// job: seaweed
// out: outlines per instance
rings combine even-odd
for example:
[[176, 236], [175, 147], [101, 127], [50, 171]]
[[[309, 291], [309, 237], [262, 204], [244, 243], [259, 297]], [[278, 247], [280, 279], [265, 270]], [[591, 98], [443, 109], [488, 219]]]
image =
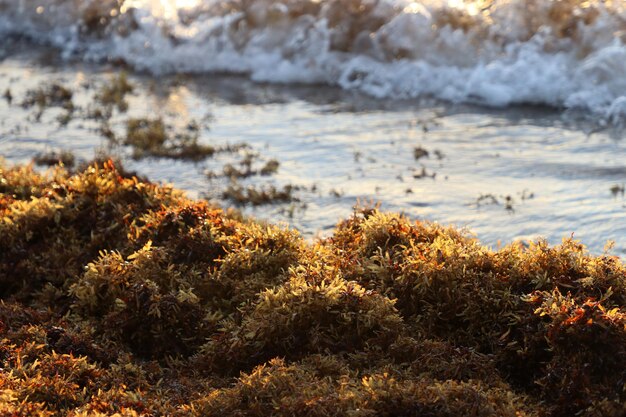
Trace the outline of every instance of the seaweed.
[[60, 165], [38, 174], [31, 166], [0, 167], [0, 385], [0, 412], [4, 415], [116, 415], [385, 416], [620, 416], [624, 414], [626, 366], [626, 268], [617, 256], [591, 256], [580, 242], [567, 238], [557, 247], [540, 240], [526, 245], [514, 243], [494, 251], [454, 228], [416, 221], [372, 207], [356, 208], [353, 216], [339, 223], [332, 237], [310, 243], [303, 240], [296, 231], [265, 224], [187, 197], [171, 188], [141, 180], [107, 159], [70, 171]]
[[[103, 85], [95, 97], [96, 102], [103, 106], [105, 114], [111, 114], [113, 107], [117, 108], [120, 113], [125, 113], [128, 109], [128, 103], [125, 98], [127, 94], [133, 93], [135, 87], [128, 81], [127, 73], [122, 71], [118, 75], [112, 77], [107, 84]], [[93, 114], [98, 118], [102, 118], [102, 115]]]
[[520, 397], [501, 389], [485, 387], [482, 383], [449, 381], [441, 382], [428, 379], [414, 380], [399, 380], [387, 373], [377, 373], [356, 378], [345, 375], [337, 381], [327, 378], [313, 367], [298, 363], [290, 364], [275, 359], [242, 376], [233, 387], [214, 391], [187, 409], [189, 415], [218, 415], [223, 412], [232, 415], [267, 416], [290, 416], [294, 415], [311, 416], [433, 416], [450, 417], [462, 415], [471, 416], [491, 415], [498, 416], [531, 416], [535, 413], [525, 411]]
[[414, 159], [417, 160], [418, 160], [424, 157], [429, 157], [430, 153], [430, 152], [420, 146], [414, 148]]
[[180, 196], [171, 189], [141, 183], [135, 178], [123, 178], [111, 161], [100, 165], [94, 165], [76, 175], [71, 176], [59, 166], [48, 176], [36, 174], [28, 167], [0, 171], [0, 191], [15, 201], [5, 207], [0, 223], [0, 233], [3, 237], [0, 247], [0, 296], [32, 297], [34, 291], [42, 290], [48, 283], [59, 289], [71, 284], [71, 279], [103, 250], [124, 247], [128, 240], [126, 226], [133, 218], [150, 209], [158, 208], [163, 202], [176, 200]]
[[142, 119], [131, 118], [127, 122], [127, 133], [123, 144], [132, 147], [133, 151], [133, 158], [138, 159], [146, 157], [163, 157], [196, 161], [202, 160], [213, 155], [216, 151], [214, 147], [207, 145], [199, 144], [197, 132], [187, 133], [176, 133], [173, 137], [168, 131], [167, 127], [161, 118], [151, 119], [146, 118]]
[[293, 192], [299, 190], [300, 187], [288, 184], [279, 189], [273, 185], [262, 187], [249, 186], [245, 188], [238, 184], [234, 183], [229, 185], [222, 193], [222, 198], [230, 201], [239, 206], [250, 205], [256, 206], [279, 203], [285, 203], [299, 201], [293, 194]]
[[611, 195], [612, 193], [613, 197], [618, 197], [616, 196], [621, 195], [623, 198], [625, 193], [625, 188], [624, 184], [618, 185], [620, 184], [615, 184], [610, 187]]
[[36, 105], [40, 108], [59, 106], [62, 107], [69, 108], [73, 107], [72, 101], [73, 93], [72, 91], [60, 84], [56, 83], [50, 83], [52, 84], [42, 86], [36, 89], [30, 90], [27, 92], [26, 97], [22, 104], [23, 107], [28, 108]]
[[[127, 15], [122, 12], [125, 0], [106, 0], [99, 2], [88, 3], [81, 8], [80, 23], [77, 28], [84, 34], [99, 36], [103, 36], [120, 17]], [[125, 22], [132, 27], [137, 27], [133, 17], [129, 22]], [[122, 27], [117, 30], [123, 35]]]
[[73, 116], [75, 110], [75, 106], [73, 102], [73, 92], [66, 87], [58, 83], [54, 82], [46, 85], [43, 85], [38, 88], [27, 91], [26, 96], [22, 103], [22, 107], [29, 108], [36, 106], [37, 110], [35, 114], [35, 120], [39, 121], [47, 108], [58, 107], [63, 109], [67, 112], [57, 118], [62, 126], [67, 125]]
[[43, 166], [48, 166], [48, 167], [60, 164], [64, 165], [66, 167], [70, 168], [74, 167], [76, 160], [75, 156], [72, 152], [67, 150], [61, 151], [52, 151], [45, 153], [40, 153], [36, 155], [33, 159], [36, 165]]
[[243, 169], [240, 169], [231, 164], [225, 164], [223, 167], [223, 176], [230, 179], [232, 181], [243, 178], [260, 175], [263, 176], [269, 176], [275, 174], [278, 170], [280, 164], [275, 158], [268, 161], [258, 170], [252, 168], [252, 162], [254, 158], [253, 154], [248, 153], [243, 161], [239, 162]]
[[361, 349], [368, 344], [386, 348], [402, 328], [402, 321], [393, 306], [392, 301], [371, 291], [367, 291], [355, 283], [348, 282], [340, 277], [327, 277], [321, 282], [307, 282], [306, 277], [296, 275], [279, 288], [261, 293], [256, 304], [252, 306], [241, 324], [231, 320], [226, 322], [223, 330], [216, 334], [202, 349], [201, 359], [210, 369], [219, 371], [224, 366], [239, 371], [253, 364], [262, 363], [274, 357], [298, 358], [311, 353], [350, 352]]
[[13, 101], [13, 95], [10, 89], [8, 87], [3, 94], [3, 98], [6, 100], [9, 105], [11, 105]]

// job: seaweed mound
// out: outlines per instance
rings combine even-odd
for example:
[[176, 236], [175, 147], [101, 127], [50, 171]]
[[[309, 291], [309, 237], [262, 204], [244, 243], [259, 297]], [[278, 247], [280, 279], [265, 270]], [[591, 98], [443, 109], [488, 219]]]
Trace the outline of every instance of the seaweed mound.
[[359, 210], [338, 225], [333, 237], [309, 245], [295, 231], [258, 223], [185, 196], [172, 188], [139, 180], [107, 160], [71, 174], [59, 165], [43, 175], [26, 166], [0, 168], [0, 415], [17, 416], [173, 415], [178, 416], [244, 415], [249, 416], [626, 416], [626, 269], [617, 256], [590, 256], [582, 244], [569, 238], [554, 248], [541, 241], [525, 246], [515, 243], [495, 252], [456, 230], [370, 209]]

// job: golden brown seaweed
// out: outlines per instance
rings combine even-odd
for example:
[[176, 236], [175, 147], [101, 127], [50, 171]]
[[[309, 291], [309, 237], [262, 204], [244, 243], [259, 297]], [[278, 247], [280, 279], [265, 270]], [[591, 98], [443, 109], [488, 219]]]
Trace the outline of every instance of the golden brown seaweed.
[[294, 231], [260, 223], [187, 198], [171, 188], [138, 179], [105, 160], [73, 174], [58, 166], [41, 175], [28, 166], [0, 168], [0, 415], [19, 416], [179, 415], [314, 416], [624, 416], [626, 368], [626, 270], [618, 257], [589, 255], [582, 244], [570, 238], [554, 248], [541, 241], [528, 245], [512, 244], [495, 252], [457, 230], [370, 209], [357, 210], [352, 217], [340, 223], [332, 237], [308, 244]]

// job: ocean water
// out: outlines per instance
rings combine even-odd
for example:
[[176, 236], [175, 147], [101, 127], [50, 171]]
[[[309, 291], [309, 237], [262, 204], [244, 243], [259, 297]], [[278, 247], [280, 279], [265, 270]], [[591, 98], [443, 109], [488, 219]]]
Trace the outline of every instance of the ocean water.
[[121, 60], [136, 69], [156, 74], [223, 72], [245, 74], [254, 80], [277, 83], [321, 83], [389, 99], [431, 96], [456, 103], [467, 102], [498, 106], [529, 103], [588, 110], [605, 122], [622, 123], [626, 110], [626, 2], [606, 0], [484, 0], [480, 1], [442, 0], [409, 1], [401, 0], [153, 0], [0, 0], [0, 34], [18, 34], [59, 47], [66, 56], [79, 55], [92, 60]]
[[[329, 233], [337, 221], [350, 214], [356, 201], [380, 202], [384, 209], [405, 212], [412, 217], [465, 227], [490, 246], [542, 236], [554, 244], [572, 233], [599, 254], [608, 240], [615, 241], [614, 254], [626, 252], [626, 212], [623, 189], [626, 178], [624, 127], [626, 123], [626, 3], [622, 1], [526, 0], [493, 1], [307, 0], [229, 0], [223, 1], [169, 0], [0, 0], [0, 92], [9, 87], [17, 99], [30, 89], [54, 79], [74, 88], [76, 104], [88, 107], [93, 88], [122, 67], [138, 87], [129, 100], [131, 116], [161, 115], [176, 125], [209, 117], [210, 130], [202, 130], [201, 142], [219, 145], [247, 143], [263, 162], [274, 158], [281, 163], [276, 176], [246, 178], [244, 185], [299, 185], [296, 203], [242, 208], [248, 214], [292, 225], [310, 237]], [[0, 102], [0, 152], [9, 162], [23, 162], [48, 149], [70, 149], [85, 160], [106, 145], [93, 121], [79, 119], [59, 128], [52, 110], [35, 122], [30, 111], [5, 101]], [[151, 158], [138, 161], [123, 156], [127, 165], [152, 179], [174, 183], [196, 197], [204, 197], [229, 206], [221, 196], [225, 180], [206, 176], [242, 155], [221, 154], [200, 164]], [[125, 122], [120, 116], [111, 123], [119, 131]], [[415, 148], [427, 150], [429, 155], [416, 159]]]

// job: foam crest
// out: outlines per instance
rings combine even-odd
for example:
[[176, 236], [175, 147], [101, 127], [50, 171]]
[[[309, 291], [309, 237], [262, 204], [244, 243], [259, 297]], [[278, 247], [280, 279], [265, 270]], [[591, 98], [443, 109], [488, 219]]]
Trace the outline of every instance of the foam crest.
[[188, 72], [197, 73], [222, 71], [247, 74], [254, 80], [281, 83], [323, 83], [360, 91], [380, 98], [409, 98], [427, 95], [455, 102], [470, 102], [496, 106], [529, 103], [588, 110], [601, 119], [618, 124], [624, 118], [623, 103], [626, 96], [626, 7], [622, 2], [567, 0], [493, 0], [489, 1], [427, 0], [416, 2], [401, 0], [228, 0], [224, 1], [172, 0], [0, 0], [0, 33], [24, 36], [59, 47], [65, 54], [95, 60], [122, 60], [137, 69], [156, 73]]

